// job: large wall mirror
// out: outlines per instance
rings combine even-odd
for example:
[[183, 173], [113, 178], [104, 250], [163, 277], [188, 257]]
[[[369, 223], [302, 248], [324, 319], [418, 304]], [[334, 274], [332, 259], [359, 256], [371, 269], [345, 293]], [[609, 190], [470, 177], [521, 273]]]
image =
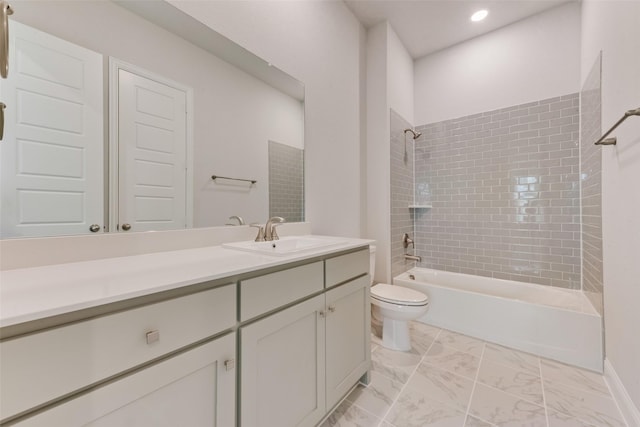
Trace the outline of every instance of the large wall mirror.
[[2, 238], [160, 230], [229, 225], [264, 221], [270, 216], [283, 216], [289, 222], [304, 221], [304, 85], [164, 1], [113, 1], [12, 0], [13, 15], [10, 20], [9, 78], [0, 81], [0, 100], [6, 104], [4, 140], [0, 143]]

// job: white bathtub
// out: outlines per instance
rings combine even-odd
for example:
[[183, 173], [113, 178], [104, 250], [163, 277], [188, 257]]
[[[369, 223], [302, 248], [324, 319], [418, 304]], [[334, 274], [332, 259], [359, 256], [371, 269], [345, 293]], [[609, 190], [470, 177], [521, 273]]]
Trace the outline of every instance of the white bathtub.
[[541, 356], [599, 372], [603, 372], [603, 352], [602, 319], [581, 291], [564, 289], [499, 279], [420, 268], [415, 268], [394, 278], [393, 283], [421, 291], [429, 296], [429, 310], [419, 321]]

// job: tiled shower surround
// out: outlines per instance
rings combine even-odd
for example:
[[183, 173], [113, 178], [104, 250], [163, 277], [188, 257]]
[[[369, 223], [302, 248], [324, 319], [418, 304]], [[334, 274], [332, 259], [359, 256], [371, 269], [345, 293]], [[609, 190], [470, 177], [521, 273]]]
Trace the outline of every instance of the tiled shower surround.
[[583, 264], [582, 268], [583, 290], [599, 313], [603, 314], [602, 218], [601, 172], [602, 147], [593, 145], [601, 135], [601, 55], [599, 55], [586, 80], [581, 91], [581, 148], [580, 153], [582, 204], [582, 250]]
[[[416, 141], [415, 154], [416, 202], [432, 204], [432, 208], [414, 209], [416, 251], [422, 258], [421, 267], [576, 289], [581, 288], [579, 169], [579, 93], [558, 97], [417, 127], [424, 134]], [[392, 201], [392, 210], [400, 204]], [[401, 238], [393, 234], [392, 242]], [[396, 173], [392, 167], [392, 179]]]
[[[402, 237], [405, 232], [413, 237], [414, 228], [412, 215], [407, 207], [413, 203], [414, 182], [413, 178], [414, 158], [414, 141], [410, 133], [405, 136], [404, 129], [411, 128], [411, 124], [391, 109], [390, 116], [390, 134], [391, 184], [390, 188], [391, 226], [391, 271], [393, 277], [407, 270], [407, 264], [403, 256], [405, 252], [402, 242]], [[409, 247], [410, 253], [414, 250]]]
[[288, 222], [299, 222], [304, 221], [304, 150], [293, 147], [272, 141], [269, 141], [268, 151], [269, 155], [269, 216], [279, 216], [284, 218]]

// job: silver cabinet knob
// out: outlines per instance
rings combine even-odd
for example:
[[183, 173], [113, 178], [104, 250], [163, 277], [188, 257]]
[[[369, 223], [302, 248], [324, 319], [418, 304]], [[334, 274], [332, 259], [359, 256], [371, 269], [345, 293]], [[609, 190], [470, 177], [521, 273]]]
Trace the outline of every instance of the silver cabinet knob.
[[4, 130], [5, 116], [4, 111], [7, 105], [2, 102], [0, 102], [0, 141], [3, 139], [4, 135]]
[[155, 342], [159, 341], [159, 332], [158, 330], [154, 330], [146, 333], [146, 340], [147, 344], [151, 344]]
[[121, 229], [125, 231], [129, 231], [131, 229], [131, 225], [127, 223], [123, 224], [122, 223]]
[[336, 310], [335, 306], [329, 306], [328, 309], [328, 311], [332, 313], [336, 311]]
[[98, 224], [92, 224], [89, 228], [90, 231], [94, 233], [98, 232], [101, 228]]
[[321, 311], [318, 312], [319, 316], [319, 317], [324, 318], [326, 316], [325, 312], [321, 310]]
[[225, 370], [229, 371], [234, 369], [235, 367], [236, 362], [235, 359], [231, 359], [224, 361]]

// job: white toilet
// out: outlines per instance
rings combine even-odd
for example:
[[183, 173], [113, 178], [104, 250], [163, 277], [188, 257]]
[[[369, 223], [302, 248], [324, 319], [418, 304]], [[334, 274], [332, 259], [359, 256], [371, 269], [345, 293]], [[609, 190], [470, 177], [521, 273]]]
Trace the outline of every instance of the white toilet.
[[[382, 323], [382, 345], [387, 348], [399, 351], [411, 351], [411, 345], [408, 321], [419, 318], [427, 312], [428, 304], [428, 296], [415, 290], [400, 286], [381, 283], [371, 287], [372, 315], [375, 321]], [[372, 278], [375, 265], [375, 248], [373, 245], [370, 251], [371, 261], [370, 265]]]

